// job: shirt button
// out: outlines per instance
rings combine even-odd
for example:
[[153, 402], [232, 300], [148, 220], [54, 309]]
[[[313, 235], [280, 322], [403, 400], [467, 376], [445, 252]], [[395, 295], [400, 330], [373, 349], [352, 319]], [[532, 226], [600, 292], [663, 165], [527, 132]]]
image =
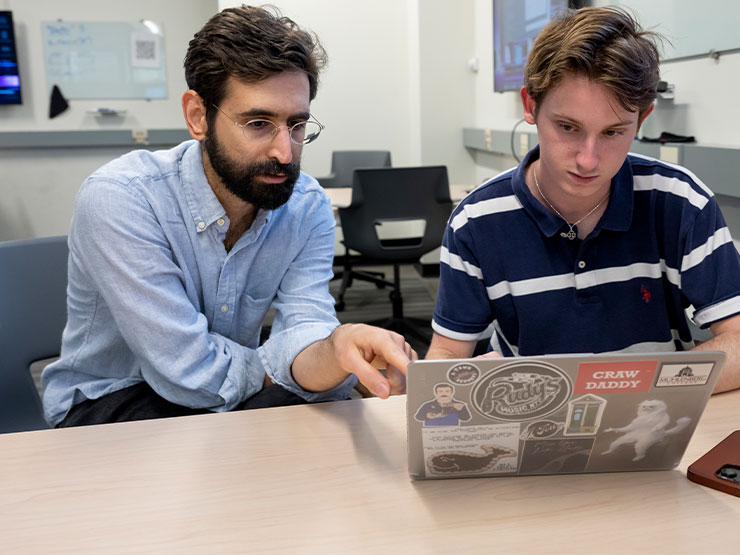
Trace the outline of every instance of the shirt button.
[[224, 313], [228, 312], [229, 308], [228, 305], [222, 305], [220, 308], [221, 312]]
[[202, 230], [205, 229], [206, 225], [205, 222], [201, 221], [197, 224], [198, 229]]
[[225, 224], [225, 220], [223, 218], [219, 218], [217, 221], [217, 223], [219, 226], [223, 226]]
[[564, 232], [561, 232], [560, 235], [562, 238], [566, 238], [567, 236], [568, 235]]
[[581, 269], [585, 268], [586, 264], [583, 260], [582, 260], [578, 262], [578, 267]]

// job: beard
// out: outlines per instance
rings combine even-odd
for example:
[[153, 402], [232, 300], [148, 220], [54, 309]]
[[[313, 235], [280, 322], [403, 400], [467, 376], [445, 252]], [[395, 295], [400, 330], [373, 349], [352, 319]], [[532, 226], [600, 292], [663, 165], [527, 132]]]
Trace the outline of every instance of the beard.
[[[225, 154], [223, 146], [216, 137], [213, 126], [209, 126], [203, 145], [213, 169], [227, 190], [242, 200], [260, 209], [273, 210], [285, 204], [289, 199], [300, 173], [300, 163], [295, 163], [282, 164], [274, 160], [268, 160], [251, 163], [241, 163], [231, 159]], [[285, 181], [276, 184], [259, 182], [257, 178], [270, 175], [285, 175]]]

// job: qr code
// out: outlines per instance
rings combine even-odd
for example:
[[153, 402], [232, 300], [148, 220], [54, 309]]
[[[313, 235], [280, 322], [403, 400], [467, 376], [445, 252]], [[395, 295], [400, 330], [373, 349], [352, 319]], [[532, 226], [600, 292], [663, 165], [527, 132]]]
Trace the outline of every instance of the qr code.
[[156, 50], [156, 42], [153, 40], [135, 40], [135, 60], [146, 61], [150, 61], [155, 60], [157, 55]]

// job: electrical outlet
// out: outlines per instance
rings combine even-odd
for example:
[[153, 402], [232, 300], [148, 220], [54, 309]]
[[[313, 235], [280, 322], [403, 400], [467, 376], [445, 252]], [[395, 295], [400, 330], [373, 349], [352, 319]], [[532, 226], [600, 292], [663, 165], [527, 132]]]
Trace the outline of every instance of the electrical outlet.
[[679, 164], [679, 149], [676, 147], [660, 146], [659, 153], [659, 158], [664, 161], [670, 163]]
[[525, 133], [521, 133], [519, 137], [520, 139], [520, 147], [519, 149], [521, 157], [527, 154], [529, 150], [529, 136]]

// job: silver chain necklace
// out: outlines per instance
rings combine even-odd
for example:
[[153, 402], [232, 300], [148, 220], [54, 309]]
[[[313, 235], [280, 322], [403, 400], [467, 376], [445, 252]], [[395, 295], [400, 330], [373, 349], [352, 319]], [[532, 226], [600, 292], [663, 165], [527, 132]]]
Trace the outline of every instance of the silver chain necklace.
[[600, 201], [584, 216], [577, 221], [571, 224], [561, 214], [552, 204], [543, 193], [539, 185], [535, 168], [533, 166], [533, 173], [536, 187], [539, 193], [551, 209], [569, 226], [569, 231], [564, 235], [570, 240], [577, 238], [577, 233], [573, 230], [576, 226], [587, 218], [599, 208], [610, 196], [610, 192], [607, 192], [606, 196]]

